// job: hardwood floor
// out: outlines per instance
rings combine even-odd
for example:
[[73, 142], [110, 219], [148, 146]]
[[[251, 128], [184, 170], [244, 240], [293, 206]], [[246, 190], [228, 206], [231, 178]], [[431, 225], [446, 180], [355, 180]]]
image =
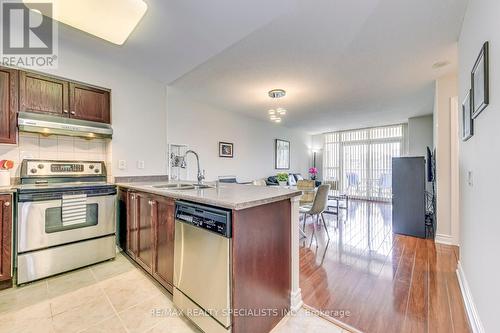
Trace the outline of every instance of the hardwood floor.
[[[336, 216], [324, 214], [331, 239], [327, 242], [327, 237], [322, 225], [313, 223], [309, 217], [306, 227], [307, 239], [301, 242], [300, 263], [300, 285], [305, 303], [365, 333], [392, 332], [471, 332], [466, 316], [459, 286], [455, 271], [458, 259], [458, 247], [436, 244], [431, 240], [392, 234], [391, 204], [357, 201], [350, 201], [348, 219], [345, 213], [341, 213], [339, 227], [336, 229]], [[313, 228], [315, 228], [316, 238], [311, 237]]]

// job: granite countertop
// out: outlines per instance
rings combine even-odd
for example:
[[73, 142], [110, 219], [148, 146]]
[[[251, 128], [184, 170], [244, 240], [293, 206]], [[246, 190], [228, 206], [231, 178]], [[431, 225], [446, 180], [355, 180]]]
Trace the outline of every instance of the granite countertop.
[[0, 187], [0, 194], [10, 194], [16, 192], [17, 190], [16, 186], [7, 186], [5, 187]]
[[159, 189], [152, 186], [167, 184], [167, 182], [135, 182], [133, 183], [116, 183], [120, 187], [150, 193], [167, 197], [201, 203], [230, 209], [239, 210], [287, 199], [302, 195], [301, 191], [277, 187], [256, 186], [252, 185], [234, 184], [220, 183], [219, 188], [215, 188], [215, 183], [205, 183], [208, 185], [214, 186], [214, 188], [195, 190], [197, 189], [187, 190], [173, 190]]

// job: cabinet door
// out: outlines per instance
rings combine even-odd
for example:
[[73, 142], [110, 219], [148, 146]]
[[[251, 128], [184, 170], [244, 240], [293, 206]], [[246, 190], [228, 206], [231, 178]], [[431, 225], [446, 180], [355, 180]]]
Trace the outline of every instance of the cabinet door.
[[10, 195], [0, 195], [0, 289], [8, 288], [12, 285], [11, 264], [11, 259], [12, 249], [11, 245], [12, 229], [12, 201]]
[[135, 259], [137, 255], [138, 249], [138, 219], [137, 198], [137, 194], [133, 192], [129, 192], [127, 195], [126, 212], [127, 237], [126, 244], [126, 251], [128, 255]]
[[18, 71], [0, 66], [0, 143], [11, 144], [16, 144], [16, 129], [18, 102], [18, 97], [17, 93], [18, 89]]
[[155, 247], [153, 271], [153, 277], [171, 292], [173, 292], [172, 285], [173, 287], [174, 251], [174, 232], [175, 228], [174, 223], [175, 207], [174, 200], [168, 198], [158, 197], [154, 197], [152, 203], [154, 215], [155, 233]]
[[138, 218], [138, 243], [137, 262], [146, 270], [150, 273], [152, 273], [153, 260], [154, 238], [153, 211], [151, 207], [152, 203], [150, 196], [142, 193], [137, 193], [136, 198], [137, 198]]
[[93, 121], [97, 122], [110, 123], [110, 91], [98, 89], [87, 86], [74, 83], [70, 83], [70, 117], [78, 119]]
[[63, 116], [68, 116], [68, 101], [69, 85], [67, 81], [27, 72], [20, 72], [19, 79], [19, 95], [20, 111], [35, 112]]

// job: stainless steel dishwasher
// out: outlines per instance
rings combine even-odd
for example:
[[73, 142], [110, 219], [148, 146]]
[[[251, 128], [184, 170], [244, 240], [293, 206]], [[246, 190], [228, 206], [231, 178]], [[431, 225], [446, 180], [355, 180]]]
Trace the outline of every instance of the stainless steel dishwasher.
[[176, 207], [174, 263], [174, 289], [173, 296], [174, 304], [193, 322], [206, 333], [227, 332], [231, 332], [231, 245], [231, 211], [188, 202], [178, 201]]

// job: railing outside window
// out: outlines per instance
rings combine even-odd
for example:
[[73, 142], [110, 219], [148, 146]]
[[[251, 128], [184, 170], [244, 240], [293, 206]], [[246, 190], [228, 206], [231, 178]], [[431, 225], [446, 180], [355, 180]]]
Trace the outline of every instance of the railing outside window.
[[323, 179], [338, 189], [360, 199], [389, 201], [392, 196], [392, 158], [405, 155], [407, 124], [400, 124], [381, 127], [370, 128], [336, 132], [325, 134], [323, 165]]

